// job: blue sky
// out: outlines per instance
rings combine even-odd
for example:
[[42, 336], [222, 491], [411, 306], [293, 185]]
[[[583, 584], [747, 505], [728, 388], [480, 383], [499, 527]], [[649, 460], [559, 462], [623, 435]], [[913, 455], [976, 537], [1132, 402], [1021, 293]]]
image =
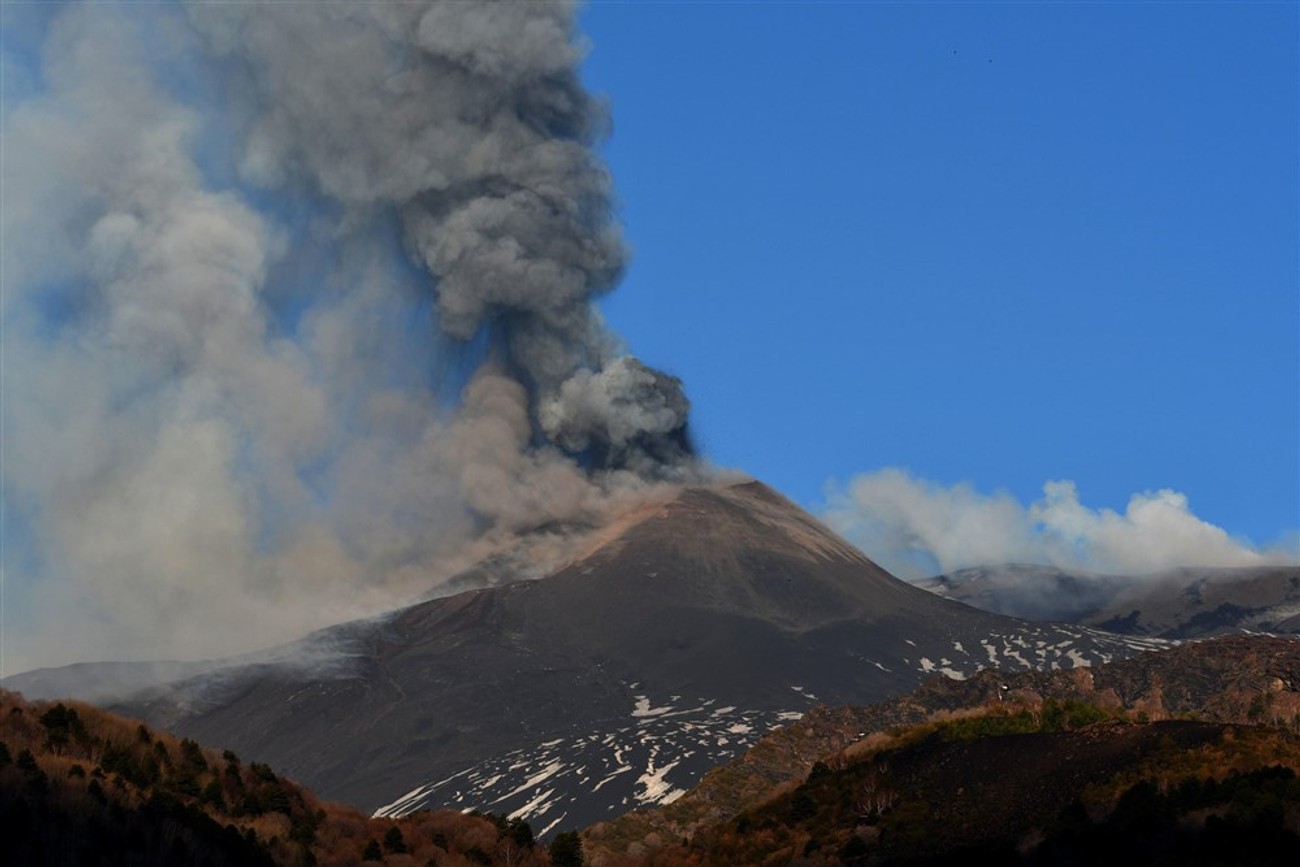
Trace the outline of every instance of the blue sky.
[[894, 465], [942, 486], [965, 481], [982, 493], [1003, 489], [1022, 502], [1034, 501], [1046, 480], [1073, 479], [1085, 505], [1121, 511], [1133, 493], [1170, 487], [1185, 494], [1198, 517], [1260, 544], [1273, 543], [1300, 526], [1300, 284], [1298, 277], [1297, 8], [1294, 4], [1136, 4], [616, 3], [595, 1], [581, 15], [593, 49], [584, 67], [586, 81], [612, 103], [613, 133], [604, 150], [616, 180], [634, 261], [622, 287], [602, 304], [609, 321], [638, 354], [684, 378], [693, 401], [695, 433], [713, 460], [749, 471], [809, 506], [821, 508], [827, 484]]

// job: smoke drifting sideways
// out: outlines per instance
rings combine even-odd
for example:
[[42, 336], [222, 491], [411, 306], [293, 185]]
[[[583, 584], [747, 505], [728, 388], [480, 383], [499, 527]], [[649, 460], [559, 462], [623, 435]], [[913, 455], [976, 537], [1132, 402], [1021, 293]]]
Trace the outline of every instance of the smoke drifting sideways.
[[593, 150], [608, 125], [604, 107], [581, 88], [577, 68], [583, 54], [571, 3], [194, 3], [172, 6], [117, 4], [6, 7], [3, 196], [4, 673], [89, 658], [201, 658], [269, 645], [320, 626], [382, 610], [524, 533], [544, 560], [549, 528], [590, 525], [657, 490], [702, 476], [687, 435], [688, 403], [679, 381], [626, 355], [598, 318], [592, 301], [615, 286], [626, 264], [607, 172]]
[[830, 487], [823, 519], [883, 567], [904, 579], [918, 579], [967, 568], [1033, 563], [1075, 572], [1124, 576], [1150, 576], [1183, 567], [1252, 567], [1300, 564], [1300, 548], [1285, 541], [1273, 548], [1260, 548], [1193, 514], [1186, 495], [1169, 489], [1132, 494], [1123, 513], [1083, 504], [1073, 481], [1046, 482], [1041, 498], [1025, 506], [1007, 492], [981, 493], [968, 484], [944, 485], [918, 478], [897, 467], [854, 476], [847, 485]]

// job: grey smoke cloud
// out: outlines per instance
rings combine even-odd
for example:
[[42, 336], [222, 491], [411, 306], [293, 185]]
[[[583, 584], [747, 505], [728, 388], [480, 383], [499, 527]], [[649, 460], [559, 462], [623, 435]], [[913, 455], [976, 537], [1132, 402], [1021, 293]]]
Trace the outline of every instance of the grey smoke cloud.
[[964, 568], [1012, 563], [1044, 564], [1070, 570], [1123, 575], [1144, 575], [1184, 566], [1229, 567], [1295, 563], [1298, 557], [1281, 550], [1261, 550], [1193, 514], [1185, 494], [1166, 489], [1133, 494], [1123, 512], [1082, 504], [1073, 481], [1050, 481], [1043, 486], [1043, 497], [1025, 506], [1007, 492], [981, 493], [967, 483], [945, 486], [915, 477], [897, 467], [855, 476], [847, 485], [830, 488], [824, 520], [873, 559], [902, 578], [919, 578]]
[[582, 451], [598, 443], [618, 454], [637, 451], [639, 440], [645, 437], [661, 440], [684, 428], [690, 410], [679, 382], [631, 358], [618, 358], [597, 372], [580, 371], [564, 382], [558, 391], [543, 402], [539, 413], [542, 426], [551, 440], [570, 450]]
[[[611, 212], [610, 178], [591, 149], [606, 124], [603, 109], [579, 86], [572, 4], [449, 3], [72, 5], [51, 13], [40, 34], [41, 68], [4, 112], [4, 489], [9, 547], [5, 559], [4, 671], [91, 658], [199, 657], [268, 645], [328, 623], [381, 610], [516, 535], [545, 525], [587, 526], [666, 481], [696, 473], [683, 433], [689, 406], [678, 381], [623, 356], [593, 311], [592, 300], [619, 280], [626, 254]], [[597, 441], [627, 447], [597, 469], [573, 456]], [[449, 359], [474, 372], [449, 395], [435, 374]]]

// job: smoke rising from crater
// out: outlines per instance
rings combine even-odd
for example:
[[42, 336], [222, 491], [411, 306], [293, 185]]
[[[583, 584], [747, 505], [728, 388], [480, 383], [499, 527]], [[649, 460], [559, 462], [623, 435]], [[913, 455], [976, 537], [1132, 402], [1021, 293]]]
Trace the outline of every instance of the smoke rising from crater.
[[592, 149], [608, 124], [603, 107], [582, 89], [576, 70], [583, 53], [569, 4], [451, 3], [80, 5], [6, 11], [4, 212], [5, 672], [82, 658], [203, 656], [275, 642], [319, 625], [381, 609], [502, 538], [548, 524], [593, 520], [630, 496], [697, 473], [686, 434], [688, 404], [679, 381], [624, 355], [591, 306], [620, 279], [627, 255], [611, 213], [611, 179]]

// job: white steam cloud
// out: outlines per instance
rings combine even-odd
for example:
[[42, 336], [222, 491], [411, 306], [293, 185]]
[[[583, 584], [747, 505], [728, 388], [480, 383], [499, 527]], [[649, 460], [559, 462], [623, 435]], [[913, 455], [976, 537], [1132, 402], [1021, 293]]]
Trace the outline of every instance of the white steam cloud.
[[623, 272], [624, 248], [610, 214], [610, 178], [591, 150], [605, 124], [602, 109], [578, 84], [581, 51], [570, 3], [196, 3], [71, 5], [6, 8], [3, 198], [3, 403], [5, 530], [2, 674], [81, 659], [201, 657], [268, 645], [325, 624], [383, 609], [509, 535], [556, 523], [592, 523], [630, 496], [697, 473], [685, 433], [688, 405], [678, 381], [621, 355], [591, 305]]
[[1295, 562], [1295, 557], [1278, 551], [1262, 551], [1195, 516], [1184, 494], [1170, 490], [1133, 494], [1123, 514], [1105, 508], [1095, 509], [1081, 503], [1073, 481], [1046, 482], [1041, 498], [1025, 506], [1007, 493], [982, 494], [967, 484], [944, 486], [913, 477], [902, 469], [890, 468], [854, 477], [847, 486], [831, 489], [823, 519], [878, 563], [900, 577], [919, 578], [964, 568], [1012, 563], [1030, 563], [1109, 574], [1142, 575], [1184, 566], [1235, 567]]

